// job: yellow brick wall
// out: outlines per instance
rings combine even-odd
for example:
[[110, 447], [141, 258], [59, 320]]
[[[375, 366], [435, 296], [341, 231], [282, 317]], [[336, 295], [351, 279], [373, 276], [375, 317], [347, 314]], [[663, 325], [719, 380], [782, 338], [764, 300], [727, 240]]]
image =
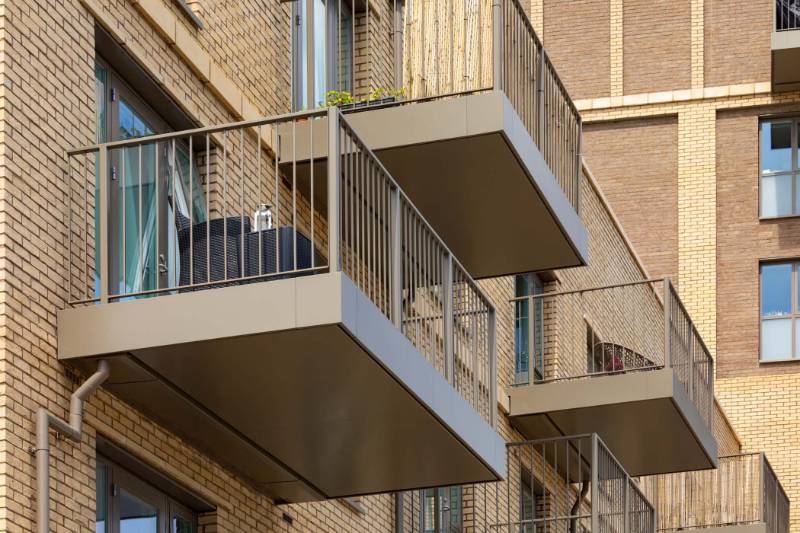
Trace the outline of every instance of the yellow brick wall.
[[800, 510], [797, 505], [800, 488], [800, 413], [800, 397], [799, 393], [800, 379], [797, 374], [741, 377], [718, 380], [716, 384], [718, 397], [740, 438], [744, 452], [764, 451], [791, 501], [791, 532], [800, 530]]
[[[268, 9], [261, 0], [227, 3], [202, 0], [205, 29], [197, 32], [171, 0], [97, 0], [35, 1], [1, 4], [3, 43], [17, 43], [1, 56], [4, 75], [0, 148], [0, 255], [2, 346], [0, 353], [1, 433], [0, 530], [15, 532], [33, 530], [34, 488], [34, 461], [28, 450], [33, 443], [33, 415], [40, 405], [64, 418], [70, 395], [81, 379], [56, 360], [56, 313], [67, 301], [66, 244], [56, 226], [65, 196], [63, 151], [95, 140], [94, 25], [97, 18], [145, 69], [200, 125], [218, 124], [254, 115], [288, 111], [288, 5], [274, 0]], [[391, 531], [393, 504], [389, 495], [364, 498], [365, 515], [338, 501], [279, 507], [202, 453], [103, 390], [88, 401], [84, 437], [78, 445], [52, 437], [52, 523], [55, 531], [94, 532], [95, 502], [95, 440], [98, 433], [217, 505], [216, 516], [203, 518], [208, 531]], [[295, 520], [292, 527], [281, 518], [284, 512]], [[187, 47], [187, 33], [197, 42]]]
[[[728, 229], [717, 225], [718, 209], [738, 209], [719, 205], [717, 168], [719, 163], [717, 132], [721, 111], [748, 109], [755, 115], [760, 108], [789, 109], [800, 103], [800, 93], [771, 94], [769, 36], [771, 29], [771, 2], [729, 2], [717, 0], [691, 0], [691, 84], [677, 89], [666, 86], [634, 91], [613, 90], [610, 98], [603, 94], [587, 97], [582, 93], [577, 105], [586, 124], [617, 121], [622, 125], [645, 124], [671, 116], [678, 117], [678, 256], [680, 293], [713, 354], [722, 362], [726, 357], [749, 360], [757, 366], [758, 353], [718, 353], [718, 302], [737, 297], [739, 292], [720, 294], [717, 289], [718, 281], [726, 273], [718, 271], [719, 254], [717, 241]], [[791, 498], [796, 501], [800, 495], [796, 472], [800, 462], [797, 447], [796, 391], [800, 388], [800, 374], [787, 366], [771, 367], [762, 365], [750, 375], [741, 372], [717, 381], [717, 396], [741, 439], [744, 452], [766, 450]], [[598, 64], [596, 75], [621, 79], [626, 73]], [[784, 243], [792, 222], [787, 222], [779, 228], [771, 227]], [[615, 62], [615, 36], [625, 29], [611, 27], [612, 66]], [[604, 154], [588, 146], [585, 151], [593, 156], [588, 161], [589, 166]], [[756, 136], [750, 142], [748, 157], [756, 153]], [[613, 15], [614, 6], [625, 2], [608, 0]], [[737, 29], [732, 21], [749, 20]], [[794, 518], [791, 529], [796, 532], [800, 526]], [[756, 292], [750, 286], [747, 291], [751, 300]], [[625, 166], [625, 160], [616, 159], [614, 165]], [[563, 67], [570, 68], [567, 54], [559, 57], [568, 63]], [[636, 154], [636, 146], [631, 145], [631, 154]], [[758, 306], [757, 300], [747, 305]], [[750, 283], [758, 284], [754, 276]]]

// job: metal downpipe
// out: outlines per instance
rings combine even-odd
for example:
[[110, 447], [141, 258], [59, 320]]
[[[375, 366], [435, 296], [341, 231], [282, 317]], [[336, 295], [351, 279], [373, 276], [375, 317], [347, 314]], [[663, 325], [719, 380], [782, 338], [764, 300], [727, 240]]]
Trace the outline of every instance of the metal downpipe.
[[38, 410], [36, 416], [36, 445], [31, 451], [36, 457], [37, 495], [36, 493], [37, 516], [36, 521], [38, 533], [49, 533], [49, 517], [50, 513], [49, 500], [50, 477], [49, 466], [50, 447], [49, 442], [49, 430], [51, 426], [60, 433], [74, 441], [80, 441], [82, 434], [83, 410], [85, 400], [109, 377], [109, 363], [105, 360], [100, 360], [97, 371], [91, 376], [72, 394], [70, 403], [69, 422], [60, 419], [41, 406]]

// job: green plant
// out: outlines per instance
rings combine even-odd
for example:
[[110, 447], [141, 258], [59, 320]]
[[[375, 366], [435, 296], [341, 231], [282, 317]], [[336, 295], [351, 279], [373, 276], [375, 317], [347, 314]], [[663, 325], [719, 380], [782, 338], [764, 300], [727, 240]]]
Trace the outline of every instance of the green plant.
[[395, 89], [375, 88], [366, 96], [359, 98], [355, 98], [349, 91], [327, 91], [324, 107], [331, 107], [355, 103], [361, 103], [379, 100], [386, 98], [393, 97], [399, 99], [405, 96], [405, 88]]

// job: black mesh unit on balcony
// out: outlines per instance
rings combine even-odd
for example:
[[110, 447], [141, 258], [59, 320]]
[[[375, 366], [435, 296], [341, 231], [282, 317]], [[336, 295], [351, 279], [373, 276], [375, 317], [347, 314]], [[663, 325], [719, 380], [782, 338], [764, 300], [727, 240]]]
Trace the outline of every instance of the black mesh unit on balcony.
[[201, 222], [190, 226], [188, 218], [178, 214], [176, 221], [178, 232], [178, 240], [180, 264], [179, 285], [183, 286], [193, 284], [222, 281], [228, 279], [234, 279], [242, 277], [241, 245], [242, 227], [246, 236], [250, 231], [250, 217], [232, 217], [212, 219], [207, 223]]

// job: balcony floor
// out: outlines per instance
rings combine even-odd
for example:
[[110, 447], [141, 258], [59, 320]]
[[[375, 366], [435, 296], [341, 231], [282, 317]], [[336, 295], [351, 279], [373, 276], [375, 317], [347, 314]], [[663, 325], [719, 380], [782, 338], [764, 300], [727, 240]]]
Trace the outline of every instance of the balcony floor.
[[104, 387], [243, 476], [268, 496], [280, 501], [294, 502], [499, 479], [505, 476], [505, 448], [501, 438], [343, 274], [322, 274], [311, 276], [66, 310], [59, 313], [59, 357], [86, 370], [94, 369], [94, 359], [107, 356], [112, 363], [111, 379]]
[[666, 369], [514, 387], [510, 392], [510, 415], [515, 425], [527, 438], [534, 439], [573, 434], [598, 433], [628, 472], [635, 476], [715, 468], [717, 463], [717, 445], [711, 429], [706, 424], [671, 370]]
[[[504, 94], [498, 90], [483, 93], [346, 113], [346, 118], [358, 135], [378, 156], [382, 163], [474, 278], [480, 278], [585, 265], [588, 260], [587, 232], [577, 212], [568, 199], [521, 120]], [[310, 141], [307, 127], [294, 132], [297, 145], [282, 142], [280, 159], [287, 173], [296, 160], [302, 190], [308, 189]], [[325, 192], [327, 121], [322, 119], [314, 127], [315, 191]], [[318, 195], [316, 205], [325, 206], [328, 199]]]

